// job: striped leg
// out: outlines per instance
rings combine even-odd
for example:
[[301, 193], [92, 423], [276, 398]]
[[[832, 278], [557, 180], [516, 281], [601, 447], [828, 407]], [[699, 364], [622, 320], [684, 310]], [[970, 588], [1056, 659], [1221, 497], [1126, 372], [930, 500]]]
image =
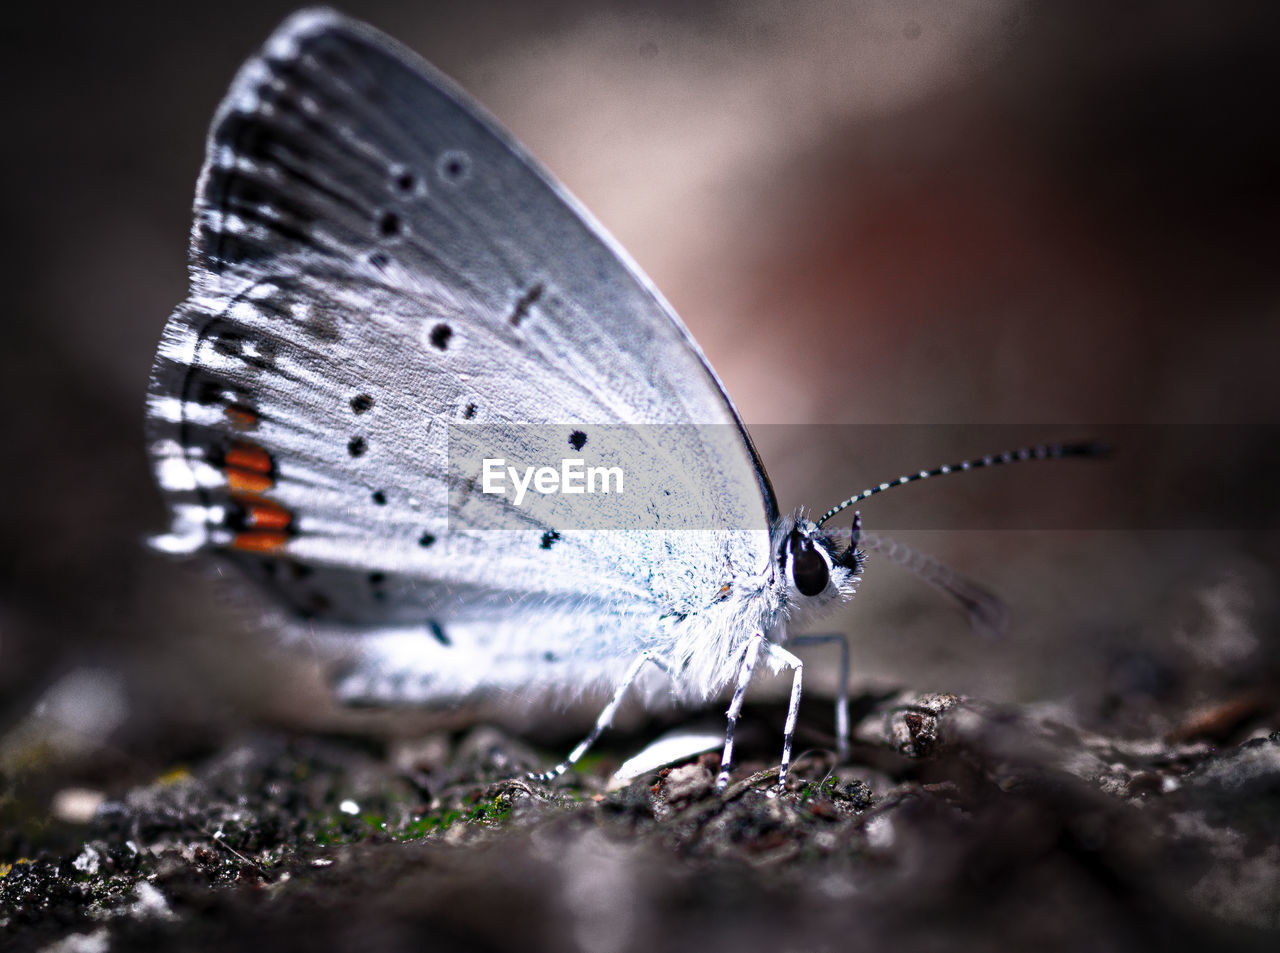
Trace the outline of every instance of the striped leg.
[[735, 726], [740, 714], [746, 689], [750, 681], [764, 641], [764, 633], [757, 633], [751, 637], [747, 644], [739, 671], [738, 680], [727, 714], [727, 723], [725, 741], [721, 762], [721, 769], [716, 781], [716, 791], [723, 791], [727, 785], [732, 765]]
[[840, 648], [840, 664], [838, 689], [835, 712], [835, 722], [838, 756], [843, 759], [848, 753], [850, 736], [848, 679], [849, 675], [849, 649], [846, 636], [838, 634], [806, 635], [793, 637], [789, 642], [793, 646], [818, 645], [836, 643]]
[[746, 690], [760, 656], [762, 647], [767, 656], [780, 665], [793, 670], [793, 679], [786, 722], [784, 728], [784, 737], [778, 784], [779, 790], [785, 786], [791, 760], [795, 732], [802, 693], [803, 663], [800, 658], [775, 643], [766, 642], [762, 634], [756, 634], [748, 643], [740, 669], [738, 680], [729, 708], [724, 751], [722, 758], [721, 770], [716, 781], [716, 789], [722, 792], [727, 785], [732, 767], [735, 725], [740, 714]]
[[791, 759], [794, 735], [797, 723], [802, 690], [803, 661], [794, 654], [774, 643], [768, 643], [767, 653], [776, 661], [793, 670], [793, 681], [784, 733], [783, 749], [777, 788], [784, 790]]
[[547, 782], [559, 777], [572, 767], [589, 749], [610, 724], [626, 692], [635, 681], [646, 664], [651, 662], [671, 677], [672, 673], [666, 661], [647, 650], [637, 657], [627, 671], [612, 697], [600, 714], [589, 734], [573, 750], [566, 759], [549, 771], [530, 775], [531, 779]]

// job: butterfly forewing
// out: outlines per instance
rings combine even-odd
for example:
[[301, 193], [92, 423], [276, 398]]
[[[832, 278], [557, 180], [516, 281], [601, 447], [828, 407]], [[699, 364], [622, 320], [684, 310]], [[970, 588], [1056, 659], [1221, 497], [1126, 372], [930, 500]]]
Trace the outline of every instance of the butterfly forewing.
[[[774, 498], [735, 411], [685, 329], [624, 255], [494, 122], [430, 67], [379, 33], [328, 12], [304, 12], [289, 20], [239, 73], [215, 118], [198, 191], [191, 252], [192, 292], [168, 322], [155, 367], [149, 405], [152, 457], [174, 514], [168, 549], [214, 548], [238, 560], [298, 612], [360, 630], [417, 626], [431, 667], [463, 645], [506, 653], [513, 683], [526, 657], [609, 658], [621, 627], [657, 631], [666, 615], [694, 611], [732, 578], [766, 565]], [[562, 425], [573, 446], [606, 447], [614, 424], [699, 425], [731, 431], [732, 440], [654, 437], [660, 474], [638, 506], [653, 520], [634, 533], [552, 527], [532, 518], [499, 538], [467, 517], [449, 483], [449, 428], [497, 424]], [[510, 502], [471, 493], [464, 505], [497, 511]]]

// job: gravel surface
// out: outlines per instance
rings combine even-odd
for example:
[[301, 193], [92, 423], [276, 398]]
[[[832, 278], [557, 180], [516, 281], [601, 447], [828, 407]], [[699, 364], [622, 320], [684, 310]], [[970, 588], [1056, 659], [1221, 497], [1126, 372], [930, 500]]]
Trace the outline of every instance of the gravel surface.
[[[11, 795], [4, 856], [19, 858], [0, 868], [0, 915], [10, 948], [73, 951], [228, 948], [417, 950], [779, 950], [892, 949], [1274, 949], [1280, 918], [1280, 732], [1235, 744], [1104, 737], [1046, 715], [993, 707], [951, 696], [898, 694], [860, 699], [856, 749], [845, 765], [818, 747], [801, 757], [785, 792], [775, 792], [776, 771], [747, 761], [723, 796], [712, 791], [715, 754], [649, 774], [621, 787], [608, 782], [618, 757], [606, 750], [569, 778], [547, 786], [524, 776], [546, 759], [494, 728], [378, 744], [357, 739], [254, 734], [180, 770], [102, 801], [86, 825], [41, 821], [14, 814], [23, 797]], [[772, 723], [780, 712], [755, 707], [747, 717]]]

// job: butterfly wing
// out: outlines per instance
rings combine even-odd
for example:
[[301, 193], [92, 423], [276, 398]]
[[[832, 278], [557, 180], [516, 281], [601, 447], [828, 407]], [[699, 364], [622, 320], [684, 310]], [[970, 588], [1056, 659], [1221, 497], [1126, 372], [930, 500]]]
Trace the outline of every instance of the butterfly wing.
[[[295, 612], [355, 635], [378, 679], [412, 670], [415, 687], [384, 690], [426, 700], [530, 681], [530, 661], [567, 657], [578, 670], [539, 676], [554, 682], [604, 680], [661, 630], [666, 616], [694, 611], [737, 574], [759, 570], [768, 557], [767, 527], [777, 513], [772, 491], [734, 408], [687, 331], [638, 270], [591, 219], [481, 110], [428, 65], [375, 30], [327, 11], [306, 11], [290, 18], [240, 72], [214, 118], [197, 194], [191, 252], [191, 293], [167, 324], [154, 368], [148, 407], [151, 458], [172, 512], [172, 530], [158, 544], [172, 551], [216, 550], [239, 563]], [[559, 529], [533, 517], [497, 539], [473, 514], [510, 515], [509, 503], [477, 494], [449, 495], [450, 428], [499, 424], [548, 425], [607, 449], [610, 424], [689, 425], [730, 438], [656, 436], [653, 454], [668, 480], [651, 481], [643, 532]]]

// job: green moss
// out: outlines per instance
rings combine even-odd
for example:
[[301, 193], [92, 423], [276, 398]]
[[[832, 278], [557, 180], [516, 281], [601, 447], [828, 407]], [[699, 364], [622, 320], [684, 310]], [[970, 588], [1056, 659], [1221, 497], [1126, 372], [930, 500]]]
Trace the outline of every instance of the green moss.
[[467, 820], [471, 823], [479, 823], [490, 825], [498, 823], [506, 819], [511, 814], [511, 806], [510, 797], [503, 795], [499, 795], [490, 799], [477, 803]]
[[831, 798], [837, 791], [837, 779], [833, 774], [829, 774], [819, 782], [805, 782], [798, 795], [799, 804], [807, 804], [811, 801], [822, 798]]
[[409, 815], [402, 821], [393, 820], [383, 813], [366, 812], [356, 817], [342, 814], [320, 815], [312, 821], [312, 839], [318, 846], [333, 846], [360, 841], [375, 833], [384, 834], [394, 840], [405, 841], [415, 840], [450, 828], [459, 823], [491, 826], [505, 821], [511, 813], [510, 798], [504, 794], [478, 800], [462, 809], [452, 807], [419, 816]]

